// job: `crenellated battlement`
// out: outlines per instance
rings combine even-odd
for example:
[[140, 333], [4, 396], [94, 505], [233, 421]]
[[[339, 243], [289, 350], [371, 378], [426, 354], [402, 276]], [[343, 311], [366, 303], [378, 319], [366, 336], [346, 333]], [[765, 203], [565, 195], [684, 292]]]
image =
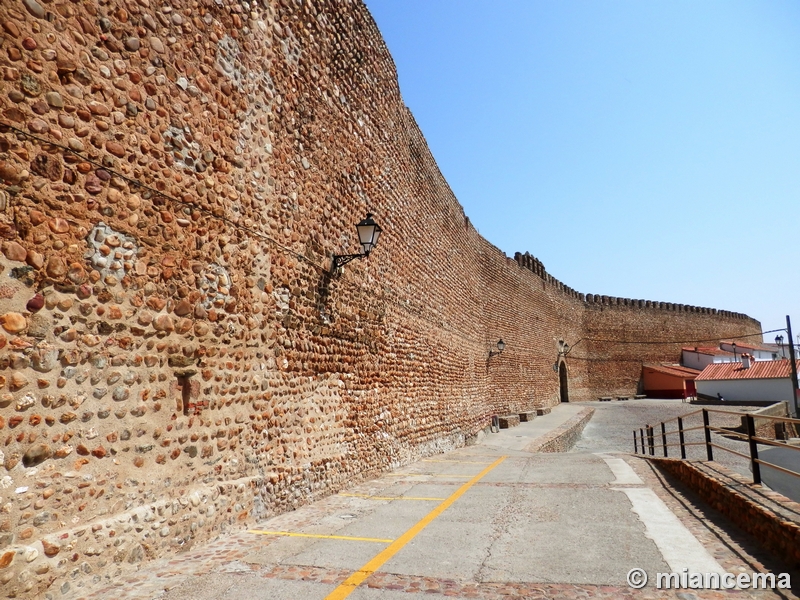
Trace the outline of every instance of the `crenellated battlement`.
[[586, 294], [578, 292], [549, 274], [541, 261], [533, 256], [528, 252], [523, 253], [516, 252], [513, 259], [522, 267], [529, 270], [540, 278], [547, 284], [551, 285], [566, 295], [577, 299], [589, 305], [596, 305], [612, 307], [625, 307], [635, 309], [655, 310], [713, 315], [736, 319], [754, 320], [748, 315], [741, 313], [713, 308], [650, 300], [625, 298], [596, 294]]

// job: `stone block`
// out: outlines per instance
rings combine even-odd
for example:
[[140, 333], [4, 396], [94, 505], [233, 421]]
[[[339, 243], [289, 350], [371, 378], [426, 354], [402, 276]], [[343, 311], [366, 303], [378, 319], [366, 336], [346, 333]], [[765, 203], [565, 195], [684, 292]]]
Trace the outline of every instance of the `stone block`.
[[500, 429], [506, 429], [512, 427], [518, 426], [520, 423], [520, 415], [516, 414], [500, 416], [498, 417]]

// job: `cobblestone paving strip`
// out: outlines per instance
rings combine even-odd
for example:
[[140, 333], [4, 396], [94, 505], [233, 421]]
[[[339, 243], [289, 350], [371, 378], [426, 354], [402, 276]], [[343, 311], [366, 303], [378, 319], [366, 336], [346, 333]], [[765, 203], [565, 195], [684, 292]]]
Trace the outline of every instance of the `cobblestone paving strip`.
[[[732, 598], [778, 598], [787, 597], [769, 590], [748, 591], [734, 590], [687, 590], [683, 591], [650, 589], [636, 590], [621, 586], [536, 583], [466, 582], [454, 580], [376, 572], [364, 584], [367, 588], [406, 592], [412, 594], [426, 594], [460, 598], [473, 598], [483, 600], [505, 600], [514, 599], [537, 600], [592, 598], [604, 599], [631, 598], [659, 600], [663, 599], [696, 600], [712, 600]], [[315, 582], [328, 584], [343, 581], [349, 573], [340, 569], [328, 569], [317, 567], [295, 567], [279, 566], [267, 571], [259, 573], [261, 577]]]

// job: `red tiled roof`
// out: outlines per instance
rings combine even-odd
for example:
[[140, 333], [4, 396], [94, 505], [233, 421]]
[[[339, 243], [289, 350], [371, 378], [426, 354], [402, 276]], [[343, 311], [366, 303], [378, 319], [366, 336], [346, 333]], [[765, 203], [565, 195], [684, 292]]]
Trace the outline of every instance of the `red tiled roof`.
[[741, 349], [742, 350], [758, 350], [763, 351], [774, 352], [776, 349], [762, 345], [755, 345], [744, 343], [737, 342], [723, 341], [722, 344], [728, 344], [730, 345], [734, 343], [736, 344], [737, 351]]
[[749, 379], [761, 379], [784, 378], [790, 377], [791, 368], [789, 360], [773, 360], [771, 361], [751, 361], [751, 366], [747, 369], [743, 367], [742, 363], [737, 362], [733, 363], [716, 363], [708, 365], [697, 377], [695, 381], [718, 380]]
[[695, 351], [695, 347], [683, 347], [682, 350], [684, 351], [715, 356], [733, 356], [733, 353], [716, 347], [698, 347]]
[[669, 375], [680, 377], [686, 379], [694, 380], [697, 375], [699, 375], [700, 371], [696, 369], [685, 367], [679, 365], [644, 363], [643, 367], [651, 370]]

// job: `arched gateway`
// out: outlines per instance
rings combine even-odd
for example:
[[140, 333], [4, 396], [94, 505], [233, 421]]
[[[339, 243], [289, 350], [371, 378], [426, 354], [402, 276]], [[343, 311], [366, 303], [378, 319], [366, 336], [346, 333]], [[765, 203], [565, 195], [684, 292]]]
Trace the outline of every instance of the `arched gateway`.
[[559, 365], [560, 398], [560, 403], [569, 402], [568, 380], [566, 363], [562, 360]]

